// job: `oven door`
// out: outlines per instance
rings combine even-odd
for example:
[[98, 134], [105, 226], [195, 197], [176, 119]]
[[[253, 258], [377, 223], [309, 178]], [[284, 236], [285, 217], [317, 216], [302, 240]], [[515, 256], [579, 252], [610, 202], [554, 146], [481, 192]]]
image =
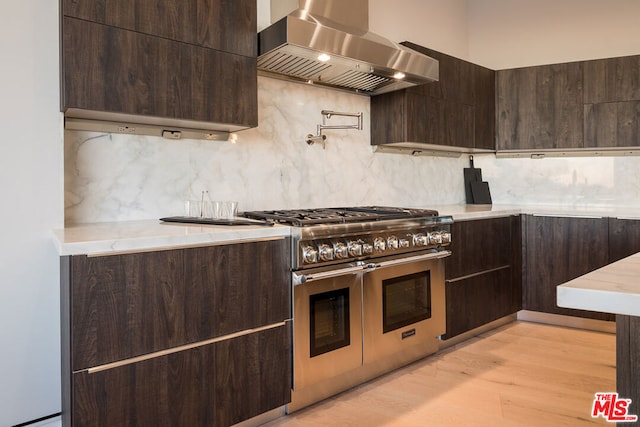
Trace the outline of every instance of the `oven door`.
[[312, 278], [294, 287], [294, 391], [300, 391], [323, 382], [334, 382], [346, 373], [362, 367], [362, 276], [360, 268], [358, 273], [352, 272], [324, 277]]
[[364, 276], [363, 288], [364, 314], [364, 364], [380, 364], [380, 370], [392, 369], [437, 351], [439, 347], [439, 336], [446, 332], [444, 258], [451, 253], [444, 251], [413, 256], [377, 263]]

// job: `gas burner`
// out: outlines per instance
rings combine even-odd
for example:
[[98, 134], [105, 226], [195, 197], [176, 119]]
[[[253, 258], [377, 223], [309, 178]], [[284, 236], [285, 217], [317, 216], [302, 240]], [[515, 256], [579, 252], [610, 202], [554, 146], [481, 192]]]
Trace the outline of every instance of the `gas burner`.
[[421, 209], [373, 206], [366, 206], [362, 207], [348, 207], [328, 208], [285, 210], [261, 211], [243, 212], [245, 217], [262, 220], [267, 220], [279, 223], [300, 227], [327, 224], [342, 224], [358, 222], [391, 220], [393, 219], [412, 218], [433, 217], [438, 215], [438, 211]]

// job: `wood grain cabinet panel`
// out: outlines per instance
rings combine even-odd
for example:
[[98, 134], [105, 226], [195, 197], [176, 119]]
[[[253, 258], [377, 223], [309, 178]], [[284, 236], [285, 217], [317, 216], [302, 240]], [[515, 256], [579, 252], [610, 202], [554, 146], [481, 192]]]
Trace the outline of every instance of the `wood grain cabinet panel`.
[[448, 339], [518, 311], [513, 306], [514, 297], [513, 292], [511, 266], [462, 279], [447, 282], [446, 288], [447, 310], [447, 330], [442, 339]]
[[285, 239], [105, 256], [70, 256], [61, 258], [62, 417], [64, 426], [127, 426], [142, 425], [175, 426], [209, 425], [228, 426], [288, 403], [292, 384], [290, 241]]
[[447, 330], [443, 338], [448, 339], [518, 311], [522, 308], [521, 269], [521, 229], [519, 216], [506, 217], [455, 222], [452, 226], [452, 242], [449, 248], [453, 254], [446, 259], [445, 271], [446, 279]]
[[62, 0], [61, 7], [61, 110], [70, 116], [102, 118], [107, 113], [133, 123], [170, 124], [188, 128], [201, 128], [200, 123], [214, 124], [205, 127], [237, 130], [257, 126], [257, 71], [256, 2], [251, 0], [187, 0], [175, 2], [148, 0]]
[[173, 1], [143, 0], [106, 0], [100, 1], [88, 0], [62, 0], [62, 15], [154, 36], [255, 58], [257, 51], [256, 23], [257, 15], [255, 0], [205, 0]]
[[636, 253], [640, 252], [640, 220], [609, 218], [609, 262], [611, 263]]
[[497, 71], [496, 77], [497, 105], [497, 150], [522, 149], [583, 148], [583, 108], [582, 63], [574, 62]]
[[98, 257], [75, 256], [71, 258], [71, 337], [72, 367], [73, 371], [221, 336], [278, 322], [291, 317], [290, 279], [286, 261], [289, 257], [288, 243], [284, 240]]
[[290, 326], [286, 325], [240, 337], [93, 373], [84, 371], [73, 374], [73, 425], [78, 426], [229, 426], [283, 405], [290, 401], [291, 368]]
[[586, 148], [636, 147], [640, 145], [640, 101], [628, 101], [626, 102], [613, 102], [593, 104], [585, 104], [584, 109], [584, 142]]
[[640, 55], [584, 61], [584, 104], [590, 104], [630, 101], [640, 101]]
[[446, 259], [446, 278], [450, 279], [510, 265], [512, 261], [512, 236], [511, 217], [496, 218], [454, 222], [452, 226], [452, 241], [449, 247], [453, 255]]
[[526, 254], [524, 263], [523, 308], [528, 310], [607, 320], [613, 320], [613, 315], [558, 307], [556, 303], [556, 286], [608, 264], [609, 260], [609, 235], [607, 218], [577, 218], [536, 216], [528, 215], [525, 218]]
[[255, 58], [241, 56], [158, 38], [130, 31], [71, 18], [63, 18], [63, 50], [62, 61], [63, 109], [72, 108], [185, 120], [257, 126], [257, 80], [255, 68]]
[[403, 42], [406, 46], [439, 60], [440, 77], [438, 81], [372, 97], [371, 102], [371, 145], [401, 142], [411, 142], [471, 149], [495, 149], [495, 72], [491, 70], [409, 42]]

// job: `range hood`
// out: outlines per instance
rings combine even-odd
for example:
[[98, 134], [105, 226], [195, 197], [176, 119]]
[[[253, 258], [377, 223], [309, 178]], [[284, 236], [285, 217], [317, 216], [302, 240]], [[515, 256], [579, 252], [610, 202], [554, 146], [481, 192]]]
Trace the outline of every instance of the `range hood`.
[[369, 32], [369, 9], [368, 0], [298, 0], [299, 8], [258, 33], [258, 70], [261, 75], [314, 84], [371, 95], [393, 91], [438, 80], [439, 72], [438, 61], [425, 55]]

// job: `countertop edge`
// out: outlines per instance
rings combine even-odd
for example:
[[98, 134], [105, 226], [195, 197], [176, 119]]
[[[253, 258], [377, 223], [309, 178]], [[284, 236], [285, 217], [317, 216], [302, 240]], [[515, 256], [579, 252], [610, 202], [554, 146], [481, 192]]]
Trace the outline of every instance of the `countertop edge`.
[[557, 286], [556, 291], [557, 305], [561, 307], [632, 316], [640, 316], [640, 284], [637, 280], [640, 263], [640, 252]]

